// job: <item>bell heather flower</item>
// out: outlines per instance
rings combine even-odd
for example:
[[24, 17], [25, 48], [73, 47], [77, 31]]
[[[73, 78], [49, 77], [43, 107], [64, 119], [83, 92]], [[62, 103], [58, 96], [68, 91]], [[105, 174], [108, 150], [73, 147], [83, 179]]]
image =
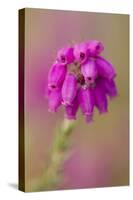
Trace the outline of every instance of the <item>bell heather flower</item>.
[[67, 74], [62, 87], [62, 96], [63, 102], [61, 102], [65, 105], [72, 105], [72, 103], [77, 93], [77, 80], [75, 76], [75, 75], [69, 73]]
[[75, 61], [80, 63], [81, 64], [85, 63], [87, 61], [89, 53], [88, 50], [88, 44], [86, 43], [82, 43], [80, 44], [76, 44], [74, 47], [74, 51]]
[[65, 64], [69, 64], [73, 62], [74, 61], [73, 48], [73, 47], [68, 46], [66, 47], [65, 47], [59, 50], [57, 54], [57, 61], [60, 63]]
[[50, 91], [49, 96], [49, 109], [48, 107], [49, 112], [56, 112], [58, 107], [61, 105], [62, 98], [61, 94], [61, 90], [60, 89], [56, 89], [52, 91]]
[[93, 114], [94, 104], [95, 106], [94, 102], [95, 104], [94, 100], [93, 89], [91, 88], [85, 88], [85, 89], [81, 87], [78, 94], [78, 98], [80, 107], [83, 114], [84, 116], [85, 114], [86, 120], [87, 122], [91, 122], [92, 120]]
[[73, 100], [72, 105], [69, 105], [65, 106], [65, 118], [70, 119], [76, 119], [76, 115], [79, 105], [79, 103], [77, 97]]
[[96, 63], [99, 75], [100, 76], [104, 77], [110, 80], [114, 78], [116, 75], [116, 73], [111, 63], [110, 63], [106, 60], [103, 58], [99, 56], [99, 57], [96, 58]]
[[89, 41], [88, 44], [88, 48], [89, 56], [95, 57], [96, 56], [100, 54], [104, 49], [104, 47], [102, 43], [96, 40], [91, 40], [93, 41]]
[[108, 107], [108, 103], [106, 95], [104, 86], [102, 85], [100, 81], [97, 81], [96, 88], [95, 86], [94, 92], [95, 104], [99, 111], [99, 113], [103, 113], [107, 112]]
[[100, 79], [99, 80], [100, 84], [102, 85], [105, 93], [111, 98], [115, 97], [116, 95], [117, 97], [117, 92], [118, 94], [115, 82], [113, 79], [109, 80], [104, 78]]
[[66, 65], [55, 62], [52, 66], [49, 72], [48, 77], [48, 86], [49, 90], [53, 90], [54, 89], [59, 88], [61, 87], [63, 82], [65, 78], [66, 72]]
[[59, 50], [57, 54], [56, 61], [51, 67], [48, 76], [48, 91], [49, 111], [56, 112], [59, 106], [63, 105], [65, 110], [65, 118], [70, 119], [76, 119], [76, 115], [79, 107], [82, 113], [86, 119], [87, 124], [93, 120], [93, 115], [95, 107], [98, 109], [100, 114], [108, 112], [108, 105], [109, 97], [111, 98], [117, 96], [117, 88], [115, 82], [116, 73], [114, 69], [112, 64], [105, 59], [100, 55], [104, 48], [102, 42], [95, 40], [90, 41], [79, 44], [77, 44], [72, 47], [68, 46]]
[[87, 85], [88, 84], [93, 84], [95, 81], [98, 75], [98, 72], [96, 64], [94, 60], [90, 59], [86, 62], [86, 63], [81, 66], [81, 72], [83, 75], [85, 79]]

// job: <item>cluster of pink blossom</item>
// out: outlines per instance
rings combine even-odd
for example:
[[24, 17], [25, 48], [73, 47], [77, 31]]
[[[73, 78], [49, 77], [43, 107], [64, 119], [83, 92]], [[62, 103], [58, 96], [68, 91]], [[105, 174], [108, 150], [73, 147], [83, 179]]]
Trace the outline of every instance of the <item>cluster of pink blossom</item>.
[[100, 55], [104, 48], [102, 43], [95, 40], [90, 40], [92, 41], [85, 42], [72, 46], [68, 46], [59, 50], [57, 54], [56, 60], [49, 70], [48, 79], [48, 93], [49, 111], [56, 112], [58, 107], [61, 105], [63, 105], [65, 109], [65, 117], [69, 119], [76, 119], [76, 114], [79, 107], [85, 117], [87, 122], [92, 122], [94, 107], [96, 107], [99, 111], [99, 113], [103, 113], [107, 112], [109, 99], [108, 96], [111, 98], [117, 96], [117, 91], [114, 79], [116, 77], [116, 73], [111, 63], [106, 60]]

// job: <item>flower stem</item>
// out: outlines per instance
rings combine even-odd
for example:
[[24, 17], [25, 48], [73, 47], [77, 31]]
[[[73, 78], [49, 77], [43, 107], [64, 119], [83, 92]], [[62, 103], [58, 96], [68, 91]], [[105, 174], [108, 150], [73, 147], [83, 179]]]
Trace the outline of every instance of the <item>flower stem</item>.
[[33, 189], [34, 191], [49, 190], [56, 189], [57, 186], [59, 182], [63, 171], [63, 167], [64, 163], [68, 156], [68, 150], [70, 146], [70, 137], [72, 133], [72, 131], [75, 125], [75, 121], [73, 120], [69, 121], [71, 120], [64, 119], [64, 120], [62, 123], [60, 128], [56, 134], [53, 142], [53, 146], [52, 146], [50, 159], [48, 165], [43, 174], [41, 179], [34, 189]]

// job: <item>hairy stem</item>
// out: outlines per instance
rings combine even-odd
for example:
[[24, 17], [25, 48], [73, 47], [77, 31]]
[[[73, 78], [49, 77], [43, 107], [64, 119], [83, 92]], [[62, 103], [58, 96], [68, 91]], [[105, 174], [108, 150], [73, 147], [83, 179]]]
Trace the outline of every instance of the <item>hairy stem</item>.
[[44, 172], [40, 181], [33, 190], [35, 191], [48, 190], [56, 189], [62, 175], [64, 162], [67, 159], [68, 155], [68, 150], [70, 146], [70, 137], [75, 124], [75, 121], [64, 119], [64, 120], [62, 123], [60, 128], [56, 134], [54, 139], [51, 151], [51, 153], [48, 165]]

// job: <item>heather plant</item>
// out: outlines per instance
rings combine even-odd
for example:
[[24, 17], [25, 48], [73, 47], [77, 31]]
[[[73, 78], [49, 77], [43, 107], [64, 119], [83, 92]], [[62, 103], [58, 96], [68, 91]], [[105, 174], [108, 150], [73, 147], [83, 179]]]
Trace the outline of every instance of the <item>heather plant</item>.
[[48, 75], [48, 87], [47, 91], [48, 103], [48, 112], [57, 112], [60, 106], [64, 106], [64, 119], [62, 123], [55, 136], [51, 150], [51, 154], [47, 168], [45, 170], [41, 180], [37, 186], [36, 190], [50, 189], [54, 189], [58, 188], [58, 184], [63, 176], [63, 166], [66, 159], [68, 159], [68, 152], [70, 153], [71, 142], [70, 141], [70, 137], [76, 124], [78, 110], [80, 109], [82, 113], [85, 118], [87, 124], [93, 122], [94, 110], [96, 107], [100, 114], [107, 113], [109, 100], [117, 96], [117, 90], [115, 82], [116, 73], [114, 68], [112, 64], [100, 55], [104, 49], [103, 45], [100, 41], [93, 40], [85, 42], [71, 46], [67, 46], [59, 50], [57, 54], [56, 58], [53, 64], [50, 68]]

